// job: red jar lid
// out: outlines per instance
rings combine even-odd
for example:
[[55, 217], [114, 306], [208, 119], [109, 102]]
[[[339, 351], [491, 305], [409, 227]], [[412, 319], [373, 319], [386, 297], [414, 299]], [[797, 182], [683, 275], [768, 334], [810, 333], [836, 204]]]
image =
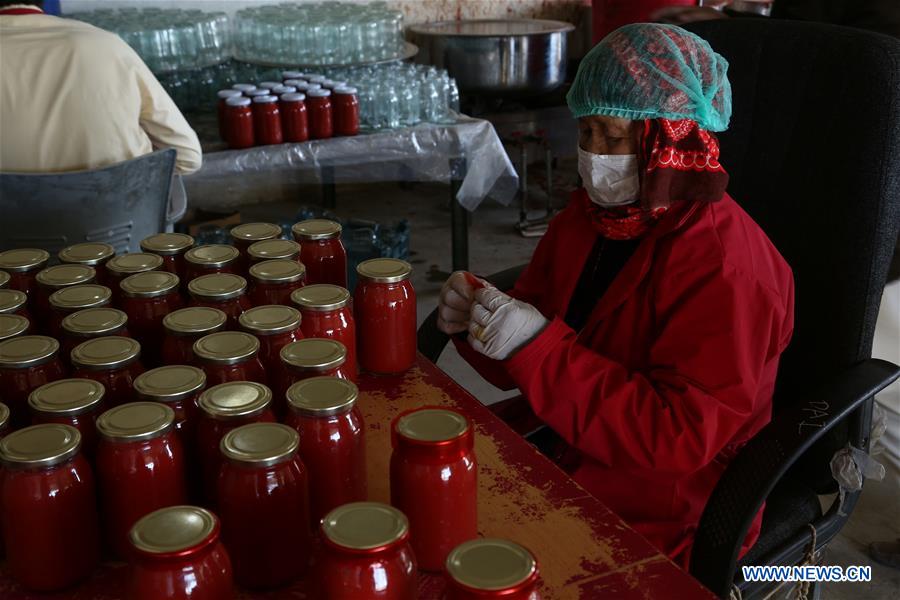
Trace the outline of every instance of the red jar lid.
[[73, 416], [92, 411], [99, 406], [105, 395], [105, 387], [99, 382], [90, 379], [72, 378], [54, 381], [43, 385], [31, 392], [28, 398], [29, 407], [35, 412], [53, 415], [60, 415]]
[[224, 331], [207, 335], [197, 340], [193, 345], [192, 349], [195, 356], [202, 362], [224, 365], [236, 364], [256, 356], [260, 348], [260, 344], [256, 337], [245, 332], [233, 331]]
[[225, 245], [206, 245], [195, 247], [187, 251], [185, 255], [185, 259], [188, 263], [207, 268], [220, 268], [228, 265], [239, 258], [240, 254], [239, 250], [233, 246]]
[[377, 283], [397, 283], [409, 279], [412, 271], [412, 266], [405, 261], [399, 259], [387, 258], [377, 258], [364, 261], [357, 265], [357, 273], [361, 279]]
[[214, 333], [224, 328], [227, 321], [227, 315], [221, 310], [208, 307], [190, 307], [173, 311], [164, 317], [163, 324], [166, 330], [176, 335], [193, 335]]
[[27, 304], [28, 297], [26, 293], [18, 290], [8, 289], [0, 289], [0, 314], [6, 314], [18, 312], [20, 310]]
[[258, 415], [265, 411], [269, 406], [272, 399], [272, 392], [267, 386], [255, 382], [241, 381], [233, 381], [216, 385], [204, 391], [198, 400], [198, 406], [208, 417], [225, 420]]
[[124, 277], [128, 275], [142, 272], [158, 270], [162, 268], [163, 264], [162, 258], [158, 254], [144, 253], [130, 253], [117, 256], [109, 260], [106, 265], [106, 269], [120, 278]]
[[290, 460], [296, 455], [300, 440], [298, 432], [285, 424], [264, 422], [244, 425], [229, 432], [222, 438], [220, 445], [221, 452], [224, 457], [232, 461], [243, 465], [257, 467], [270, 467]]
[[341, 224], [334, 221], [323, 219], [312, 219], [299, 222], [292, 226], [292, 232], [296, 239], [308, 241], [312, 241], [336, 238], [340, 236], [342, 229]]
[[0, 269], [11, 273], [16, 272], [28, 272], [43, 269], [49, 260], [50, 256], [45, 250], [32, 248], [23, 248], [0, 252]]
[[220, 527], [217, 517], [211, 512], [199, 507], [183, 505], [159, 509], [144, 516], [136, 522], [129, 532], [129, 539], [133, 547], [143, 555], [163, 559], [186, 557], [207, 547], [218, 540]]
[[90, 308], [107, 306], [111, 302], [112, 292], [108, 287], [94, 284], [86, 284], [66, 287], [56, 291], [48, 297], [50, 305], [59, 310], [70, 312]]
[[[141, 241], [140, 245], [142, 250], [146, 252], [161, 255], [176, 255], [185, 252], [194, 246], [195, 241], [193, 237], [189, 235], [180, 233], [162, 233], [150, 236]], [[236, 90], [227, 90], [234, 92], [239, 95], [241, 93]]]
[[279, 238], [282, 234], [282, 228], [277, 224], [262, 222], [256, 223], [247, 223], [238, 225], [232, 228], [230, 232], [231, 237], [235, 240], [244, 242], [251, 241], [259, 241]]
[[292, 292], [291, 301], [303, 310], [322, 311], [334, 311], [348, 306], [351, 297], [348, 290], [340, 286], [329, 284], [313, 284], [298, 289]]
[[322, 521], [321, 528], [323, 539], [326, 543], [344, 552], [367, 554], [381, 552], [406, 541], [409, 536], [409, 524], [405, 515], [394, 507], [375, 502], [356, 502], [342, 505], [328, 513]]
[[0, 458], [7, 468], [47, 468], [66, 462], [77, 454], [81, 445], [81, 436], [79, 430], [69, 425], [68, 424], [39, 424], [14, 431], [0, 440]]
[[482, 592], [493, 592], [497, 594], [510, 594], [526, 590], [538, 580], [537, 562], [529, 551], [516, 543], [501, 539], [484, 538], [464, 542], [451, 551], [446, 560], [446, 572], [454, 585], [467, 591]]
[[257, 281], [269, 283], [291, 283], [303, 280], [306, 273], [306, 267], [295, 260], [279, 259], [267, 260], [252, 265], [249, 270], [249, 275]]
[[120, 282], [120, 287], [124, 296], [135, 298], [153, 298], [169, 294], [177, 291], [180, 283], [180, 279], [177, 275], [164, 271], [150, 271], [129, 276]]
[[115, 407], [106, 411], [97, 417], [96, 424], [98, 433], [105, 438], [117, 442], [132, 442], [153, 439], [163, 436], [173, 428], [175, 415], [174, 411], [167, 405], [156, 402], [132, 402]]
[[264, 240], [253, 243], [247, 250], [248, 255], [255, 260], [262, 261], [274, 259], [296, 259], [300, 253], [300, 247], [298, 243], [292, 240], [276, 239]]
[[242, 313], [239, 318], [239, 323], [242, 328], [255, 335], [273, 335], [285, 333], [299, 329], [301, 322], [301, 313], [293, 308], [281, 305], [265, 305], [252, 308]]
[[43, 364], [52, 360], [57, 356], [60, 346], [58, 341], [51, 337], [35, 335], [19, 336], [0, 342], [0, 367], [7, 368], [27, 368]]
[[76, 346], [71, 352], [71, 362], [75, 367], [93, 370], [108, 370], [121, 368], [138, 360], [141, 350], [140, 343], [134, 339], [118, 336], [104, 336], [88, 340]]
[[36, 281], [43, 286], [53, 289], [57, 289], [69, 286], [91, 283], [95, 281], [96, 273], [93, 267], [77, 264], [61, 264], [45, 268], [36, 275]]
[[97, 266], [112, 258], [115, 254], [115, 249], [111, 245], [104, 243], [96, 243], [89, 242], [71, 245], [59, 252], [58, 257], [61, 263], [80, 264], [91, 266]]
[[127, 326], [127, 316], [123, 311], [113, 308], [103, 307], [80, 310], [65, 317], [62, 322], [62, 328], [68, 334], [81, 337], [90, 336], [111, 335]]
[[465, 416], [454, 410], [438, 407], [427, 407], [404, 413], [395, 419], [392, 428], [394, 441], [396, 445], [420, 447], [449, 447], [458, 446], [462, 448], [471, 448], [473, 444], [473, 432], [471, 424]]
[[289, 406], [293, 410], [303, 415], [315, 417], [323, 417], [346, 413], [353, 408], [358, 397], [358, 388], [354, 383], [342, 378], [327, 376], [319, 376], [306, 379], [291, 385], [286, 394]]
[[281, 361], [290, 368], [305, 371], [323, 371], [338, 368], [346, 362], [347, 354], [347, 349], [342, 343], [336, 340], [323, 338], [306, 338], [285, 345], [280, 352]]
[[6, 340], [24, 334], [30, 326], [29, 320], [21, 315], [13, 314], [0, 314], [0, 341]]
[[181, 401], [189, 398], [204, 388], [206, 384], [206, 375], [202, 370], [196, 367], [184, 365], [167, 365], [144, 372], [135, 379], [133, 385], [136, 396], [141, 400], [167, 403]]

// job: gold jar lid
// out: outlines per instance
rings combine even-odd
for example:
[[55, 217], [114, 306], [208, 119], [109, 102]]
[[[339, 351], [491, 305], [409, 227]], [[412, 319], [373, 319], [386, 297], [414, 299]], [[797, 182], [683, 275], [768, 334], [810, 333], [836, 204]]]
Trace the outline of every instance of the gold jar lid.
[[133, 387], [138, 398], [146, 401], [169, 402], [177, 402], [190, 397], [204, 388], [206, 383], [206, 375], [202, 370], [196, 367], [184, 365], [169, 365], [150, 370], [141, 374], [134, 380]]
[[457, 411], [439, 408], [424, 408], [402, 415], [396, 422], [396, 432], [401, 436], [411, 441], [432, 444], [439, 444], [456, 440], [466, 434], [471, 429], [468, 419]]
[[281, 259], [275, 259], [271, 260], [267, 260], [253, 264], [249, 269], [249, 275], [258, 281], [277, 283], [291, 283], [299, 281], [305, 277], [306, 271], [305, 266], [293, 260]]
[[8, 288], [11, 277], [7, 271], [0, 270], [0, 289], [4, 289]]
[[28, 398], [28, 404], [32, 410], [43, 413], [72, 416], [91, 411], [98, 407], [105, 395], [105, 387], [100, 383], [94, 380], [78, 378], [58, 380], [45, 384], [31, 392]]
[[225, 458], [246, 465], [250, 465], [258, 467], [269, 467], [290, 460], [296, 453], [299, 446], [299, 435], [297, 431], [287, 425], [276, 423], [261, 422], [248, 424], [237, 428], [227, 433], [220, 442], [220, 450]]
[[248, 333], [236, 331], [224, 331], [207, 335], [195, 341], [192, 348], [196, 357], [201, 360], [217, 364], [235, 364], [254, 357], [259, 352], [260, 344], [256, 337]]
[[379, 283], [398, 283], [408, 279], [412, 271], [412, 266], [407, 262], [399, 259], [387, 258], [377, 258], [364, 261], [357, 265], [357, 272], [360, 277], [372, 282]]
[[18, 290], [10, 289], [0, 289], [0, 314], [6, 314], [18, 312], [20, 310], [27, 304], [28, 297], [26, 293]]
[[446, 560], [446, 569], [451, 578], [466, 587], [480, 591], [502, 591], [517, 588], [528, 581], [536, 579], [537, 565], [532, 554], [525, 548], [513, 542], [501, 539], [485, 538], [464, 542], [452, 550]]
[[50, 256], [45, 250], [32, 248], [22, 248], [0, 252], [0, 268], [10, 273], [17, 272], [25, 272], [43, 269], [49, 260]]
[[6, 427], [9, 423], [10, 411], [7, 405], [1, 402], [0, 403], [0, 430]]
[[274, 335], [293, 331], [300, 327], [301, 321], [301, 315], [299, 311], [291, 307], [280, 305], [264, 305], [249, 309], [241, 314], [238, 321], [242, 328], [256, 335]]
[[112, 292], [108, 287], [95, 284], [83, 284], [61, 288], [50, 295], [49, 302], [52, 307], [65, 312], [73, 312], [83, 309], [106, 306], [111, 302]]
[[102, 413], [96, 420], [97, 431], [104, 437], [111, 440], [131, 442], [152, 439], [164, 435], [172, 429], [175, 416], [173, 409], [166, 405], [158, 402], [132, 402], [112, 408]]
[[127, 365], [137, 360], [140, 356], [141, 348], [140, 343], [131, 338], [116, 336], [105, 336], [91, 339], [76, 346], [71, 352], [71, 361], [73, 366], [95, 370], [103, 370], [119, 368]]
[[61, 263], [78, 264], [92, 266], [96, 266], [104, 263], [115, 255], [115, 251], [114, 247], [106, 243], [94, 242], [87, 242], [72, 245], [65, 248], [59, 252], [58, 257]]
[[163, 326], [170, 332], [177, 335], [192, 335], [212, 333], [223, 329], [227, 321], [227, 315], [219, 309], [204, 307], [189, 307], [174, 311], [166, 315], [163, 320]]
[[245, 293], [247, 286], [246, 280], [242, 276], [225, 273], [215, 273], [198, 277], [189, 282], [188, 289], [191, 295], [197, 298], [214, 301], [222, 301], [236, 298]]
[[219, 525], [217, 517], [211, 512], [196, 506], [182, 505], [166, 507], [147, 514], [135, 522], [129, 533], [129, 541], [139, 551], [150, 554], [173, 554], [182, 553], [201, 545], [218, 535]]
[[327, 219], [312, 219], [299, 222], [292, 226], [292, 232], [296, 239], [307, 241], [312, 241], [330, 239], [340, 236], [342, 229], [341, 224]]
[[224, 419], [238, 418], [256, 415], [263, 412], [270, 404], [272, 397], [272, 392], [267, 386], [255, 382], [243, 381], [233, 381], [216, 385], [204, 391], [198, 400], [198, 407], [213, 418]]
[[40, 284], [49, 288], [56, 289], [69, 286], [92, 283], [95, 281], [96, 273], [94, 268], [89, 266], [77, 264], [60, 264], [46, 268], [36, 274], [36, 281]]
[[280, 226], [276, 224], [263, 222], [248, 223], [237, 225], [230, 230], [230, 234], [233, 239], [241, 242], [268, 240], [278, 238], [282, 235], [282, 230]]
[[127, 326], [127, 315], [122, 311], [114, 308], [102, 307], [81, 310], [66, 316], [62, 322], [62, 329], [69, 334], [82, 337], [89, 336], [109, 335]]
[[253, 243], [247, 250], [248, 255], [254, 260], [261, 261], [275, 259], [282, 259], [295, 260], [300, 252], [300, 247], [298, 243], [292, 240], [276, 239], [270, 239]]
[[0, 440], [0, 458], [8, 467], [17, 468], [44, 468], [60, 464], [72, 458], [78, 453], [81, 443], [81, 434], [77, 429], [69, 425], [52, 423], [35, 425], [12, 432]]
[[409, 524], [407, 518], [400, 510], [388, 505], [376, 502], [355, 502], [345, 504], [336, 508], [327, 514], [322, 521], [321, 528], [326, 540], [341, 548], [365, 552], [374, 552], [391, 546], [407, 538], [409, 534]]
[[13, 314], [0, 314], [0, 341], [12, 338], [21, 335], [27, 331], [30, 325], [29, 320], [21, 315]]
[[0, 367], [13, 368], [22, 368], [35, 366], [48, 362], [57, 356], [60, 346], [57, 340], [48, 336], [30, 335], [16, 337], [0, 342]]
[[160, 233], [147, 237], [140, 242], [140, 247], [144, 252], [162, 255], [176, 255], [185, 252], [193, 246], [195, 242], [194, 238], [190, 235], [179, 233]]
[[225, 245], [206, 245], [192, 248], [185, 253], [185, 260], [192, 264], [207, 268], [220, 268], [225, 266], [239, 258], [240, 254], [239, 250], [233, 246]]
[[347, 412], [354, 406], [358, 396], [358, 388], [353, 382], [340, 378], [328, 376], [320, 376], [302, 380], [290, 386], [286, 393], [287, 399], [290, 407], [300, 413], [315, 417], [330, 416]]
[[347, 349], [342, 343], [336, 340], [324, 338], [306, 338], [285, 345], [280, 352], [281, 361], [290, 367], [305, 370], [325, 370], [337, 368], [345, 363], [347, 356]]
[[146, 253], [129, 253], [116, 256], [109, 260], [106, 265], [107, 270], [115, 274], [121, 278], [132, 274], [162, 269], [163, 263], [163, 259], [156, 254]]
[[179, 278], [177, 275], [164, 271], [149, 271], [128, 276], [120, 282], [120, 287], [124, 295], [128, 297], [141, 298], [150, 298], [162, 296], [177, 290], [180, 282]]
[[313, 284], [294, 290], [291, 295], [291, 301], [302, 309], [317, 311], [331, 311], [340, 309], [348, 306], [351, 297], [348, 290], [340, 286], [328, 284]]

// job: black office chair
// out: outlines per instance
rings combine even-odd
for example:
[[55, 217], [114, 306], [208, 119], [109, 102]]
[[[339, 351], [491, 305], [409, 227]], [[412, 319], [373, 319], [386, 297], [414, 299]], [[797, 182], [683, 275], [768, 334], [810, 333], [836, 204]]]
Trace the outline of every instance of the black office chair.
[[[823, 516], [817, 495], [837, 491], [829, 466], [834, 453], [847, 444], [868, 450], [873, 396], [900, 375], [898, 366], [871, 358], [873, 334], [887, 271], [900, 226], [900, 43], [893, 38], [846, 28], [817, 24], [760, 19], [705, 22], [690, 26], [730, 62], [729, 75], [733, 87], [734, 113], [729, 131], [721, 134], [722, 162], [731, 175], [729, 192], [762, 227], [794, 270], [796, 289], [795, 333], [779, 369], [772, 422], [744, 447], [724, 473], [703, 513], [692, 554], [690, 572], [719, 596], [728, 596], [736, 587], [747, 600], [772, 591], [773, 584], [748, 584], [739, 570], [738, 553], [753, 517], [766, 500], [761, 537], [739, 565], [800, 564], [807, 559], [813, 537], [818, 552], [840, 531], [860, 494], [847, 493], [840, 515], [836, 501]], [[448, 340], [435, 329], [436, 314], [431, 314], [419, 330], [419, 348], [434, 361]], [[493, 281], [502, 289], [510, 288], [522, 266], [499, 274]]]

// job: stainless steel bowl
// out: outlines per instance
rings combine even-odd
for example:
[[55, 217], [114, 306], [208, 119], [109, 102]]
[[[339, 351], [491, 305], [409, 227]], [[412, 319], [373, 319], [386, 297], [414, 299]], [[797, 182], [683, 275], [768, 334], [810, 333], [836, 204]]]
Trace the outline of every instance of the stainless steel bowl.
[[416, 61], [446, 69], [457, 81], [459, 88], [466, 93], [497, 95], [519, 94], [537, 94], [547, 92], [561, 85], [565, 81], [567, 53], [567, 34], [574, 29], [574, 25], [559, 21], [524, 19], [497, 20], [445, 21], [411, 26], [408, 31], [413, 41], [420, 49]]

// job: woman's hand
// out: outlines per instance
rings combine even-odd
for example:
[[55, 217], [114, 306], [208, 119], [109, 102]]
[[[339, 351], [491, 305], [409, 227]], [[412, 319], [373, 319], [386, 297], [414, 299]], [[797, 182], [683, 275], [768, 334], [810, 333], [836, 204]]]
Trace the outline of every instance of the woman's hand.
[[462, 271], [452, 273], [443, 285], [439, 299], [437, 327], [441, 331], [449, 335], [463, 332], [468, 330], [469, 326], [471, 309], [474, 298], [476, 287], [483, 287], [485, 283], [469, 273]]
[[534, 306], [515, 299], [493, 287], [485, 287], [475, 292], [471, 312], [468, 341], [472, 348], [492, 359], [505, 360], [514, 354], [540, 334], [549, 322]]

